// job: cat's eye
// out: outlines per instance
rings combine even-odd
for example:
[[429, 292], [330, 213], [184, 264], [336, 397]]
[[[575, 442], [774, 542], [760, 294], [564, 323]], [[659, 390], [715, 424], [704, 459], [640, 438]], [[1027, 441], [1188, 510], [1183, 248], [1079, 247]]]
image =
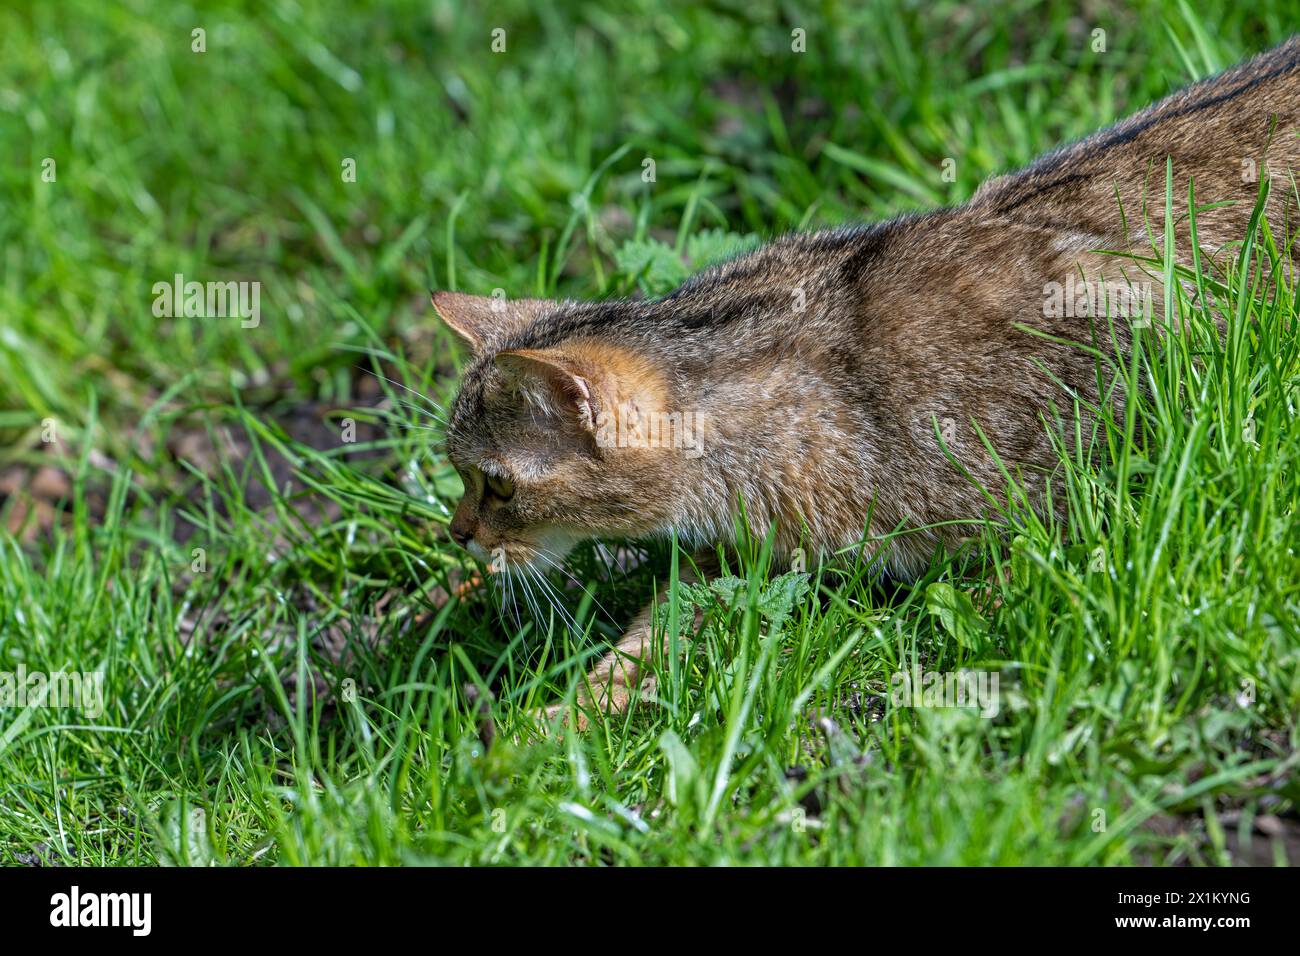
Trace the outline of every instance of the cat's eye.
[[494, 496], [503, 501], [509, 500], [513, 496], [515, 489], [513, 482], [507, 479], [494, 475], [486, 475], [485, 478], [488, 489]]

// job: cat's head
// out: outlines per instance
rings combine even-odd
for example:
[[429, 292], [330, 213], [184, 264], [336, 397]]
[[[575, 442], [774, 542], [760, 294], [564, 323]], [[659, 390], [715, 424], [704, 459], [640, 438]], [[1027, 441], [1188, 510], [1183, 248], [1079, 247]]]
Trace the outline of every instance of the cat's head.
[[465, 490], [449, 526], [451, 537], [495, 570], [530, 564], [543, 569], [559, 561], [581, 540], [606, 536], [641, 536], [671, 525], [675, 511], [673, 477], [684, 453], [681, 432], [673, 433], [672, 420], [648, 442], [627, 426], [671, 409], [670, 383], [656, 361], [642, 350], [600, 332], [599, 310], [638, 308], [632, 303], [597, 306], [534, 300], [514, 300], [441, 292], [433, 294], [433, 304], [441, 319], [466, 342], [473, 354], [448, 418], [446, 447], [449, 459], [462, 478]]

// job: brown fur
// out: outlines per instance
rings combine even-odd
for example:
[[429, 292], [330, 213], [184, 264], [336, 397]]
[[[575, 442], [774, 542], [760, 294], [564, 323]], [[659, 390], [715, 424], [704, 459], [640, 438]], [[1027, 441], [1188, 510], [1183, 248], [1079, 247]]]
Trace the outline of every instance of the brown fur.
[[[1177, 255], [1188, 263], [1187, 182], [1194, 177], [1198, 211], [1197, 221], [1200, 245], [1209, 262], [1222, 262], [1244, 236], [1258, 187], [1249, 170], [1274, 177], [1268, 213], [1275, 232], [1291, 229], [1296, 194], [1290, 171], [1300, 163], [1300, 41], [1294, 40], [1252, 61], [1174, 95], [1113, 127], [982, 186], [968, 205], [872, 226], [788, 236], [698, 276], [661, 300], [593, 303], [494, 300], [437, 292], [434, 307], [475, 349], [449, 423], [448, 450], [467, 487], [451, 528], [480, 557], [544, 566], [587, 537], [668, 534], [705, 549], [730, 542], [735, 512], [742, 497], [750, 525], [760, 535], [775, 525], [779, 556], [801, 547], [814, 558], [860, 543], [898, 575], [914, 574], [940, 544], [951, 546], [1005, 489], [1005, 480], [978, 436], [977, 425], [1005, 465], [1033, 489], [1057, 460], [1048, 430], [1073, 424], [1073, 399], [1098, 402], [1097, 359], [1077, 342], [1122, 357], [1132, 337], [1129, 317], [1047, 314], [1047, 284], [1086, 280], [1146, 283], [1158, 305], [1160, 279], [1098, 249], [1162, 256], [1166, 157], [1172, 158]], [[626, 703], [650, 644], [649, 611], [638, 618], [589, 680], [598, 703], [615, 708]], [[610, 441], [608, 436], [648, 416], [663, 423], [657, 441]], [[484, 469], [515, 480], [509, 501], [485, 492]], [[899, 527], [913, 530], [883, 550], [879, 540]], [[940, 447], [935, 427], [943, 434], [958, 469]], [[1024, 325], [1063, 341], [1030, 335]]]

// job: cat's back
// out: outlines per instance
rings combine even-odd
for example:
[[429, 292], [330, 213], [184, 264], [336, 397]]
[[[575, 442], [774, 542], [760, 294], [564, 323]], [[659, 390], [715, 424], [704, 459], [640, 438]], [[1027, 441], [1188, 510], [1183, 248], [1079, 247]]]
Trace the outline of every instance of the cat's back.
[[1088, 233], [1113, 244], [1146, 239], [1142, 224], [1162, 225], [1167, 159], [1172, 166], [1175, 213], [1184, 231], [1188, 182], [1194, 182], [1197, 205], [1226, 204], [1202, 213], [1198, 220], [1201, 242], [1212, 250], [1240, 237], [1255, 201], [1261, 175], [1268, 173], [1274, 178], [1270, 215], [1282, 216], [1295, 205], [1290, 177], [1300, 158], [1300, 36], [1231, 69], [1182, 89], [1099, 132], [1047, 154], [1020, 171], [990, 179], [976, 193], [969, 206], [983, 215], [1044, 223]]

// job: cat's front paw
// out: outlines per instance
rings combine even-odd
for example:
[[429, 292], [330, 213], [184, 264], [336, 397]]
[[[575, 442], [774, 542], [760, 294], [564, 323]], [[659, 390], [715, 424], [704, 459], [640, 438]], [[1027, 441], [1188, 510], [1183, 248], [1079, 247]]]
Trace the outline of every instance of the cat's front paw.
[[572, 725], [580, 732], [587, 730], [595, 720], [623, 713], [639, 693], [647, 693], [653, 689], [653, 680], [645, 680], [639, 688], [620, 683], [603, 687], [594, 699], [586, 694], [579, 694], [576, 705], [572, 706], [566, 701], [545, 707], [539, 720], [545, 728], [566, 727]]
[[538, 723], [543, 733], [549, 735], [572, 724], [578, 732], [584, 732], [591, 724], [581, 703], [576, 710], [570, 707], [569, 702], [561, 702], [544, 708], [538, 715]]

